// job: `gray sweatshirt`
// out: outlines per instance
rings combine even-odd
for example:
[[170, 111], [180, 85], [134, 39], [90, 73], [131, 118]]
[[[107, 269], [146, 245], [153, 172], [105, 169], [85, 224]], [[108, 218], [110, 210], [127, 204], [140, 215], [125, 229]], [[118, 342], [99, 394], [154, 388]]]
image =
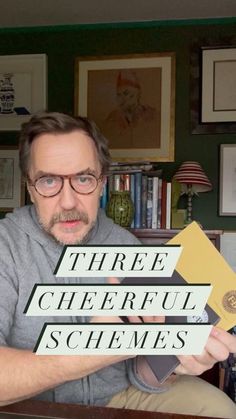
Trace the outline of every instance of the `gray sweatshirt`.
[[[71, 316], [63, 317], [46, 316], [42, 317], [27, 317], [23, 313], [31, 291], [35, 283], [47, 284], [62, 283], [83, 283], [88, 282], [88, 278], [56, 278], [53, 273], [62, 251], [63, 247], [46, 234], [39, 224], [34, 206], [26, 206], [6, 215], [4, 219], [0, 221], [0, 345], [23, 349], [33, 350], [44, 322], [69, 322], [74, 323], [88, 321], [88, 318]], [[131, 383], [143, 391], [156, 392], [165, 390], [150, 387], [141, 381], [135, 372], [133, 361], [125, 361], [102, 369], [84, 378], [66, 383], [46, 392], [39, 394], [36, 399], [68, 403], [79, 403], [95, 405], [106, 405], [112, 396], [128, 387]], [[100, 209], [97, 222], [91, 233], [87, 244], [138, 244], [139, 240], [126, 230], [115, 224]], [[106, 282], [106, 278], [89, 278], [89, 282]]]

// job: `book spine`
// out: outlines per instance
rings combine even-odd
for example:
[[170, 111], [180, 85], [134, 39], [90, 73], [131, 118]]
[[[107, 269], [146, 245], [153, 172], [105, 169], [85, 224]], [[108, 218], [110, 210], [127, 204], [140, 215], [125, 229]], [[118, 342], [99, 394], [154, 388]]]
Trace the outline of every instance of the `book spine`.
[[108, 199], [110, 199], [111, 193], [114, 189], [114, 176], [110, 174], [107, 179], [108, 187]]
[[151, 177], [148, 177], [147, 186], [147, 209], [146, 224], [147, 228], [152, 228], [152, 202], [153, 202], [152, 198], [153, 186], [153, 182]]
[[105, 209], [108, 201], [108, 183], [106, 182], [103, 187], [103, 191], [102, 195], [100, 199], [100, 207], [104, 209]]
[[168, 181], [164, 180], [162, 182], [162, 191], [161, 210], [161, 228], [164, 229], [166, 228], [166, 204], [167, 186], [167, 182]]
[[121, 179], [121, 175], [120, 174], [117, 174], [113, 175], [113, 179], [114, 179], [113, 183], [114, 187], [113, 185], [113, 191], [120, 191], [121, 184], [120, 179]]
[[146, 175], [142, 175], [142, 185], [141, 189], [142, 195], [142, 200], [141, 217], [141, 224], [142, 228], [146, 228], [147, 226], [146, 222], [147, 214], [147, 183], [148, 179]]
[[130, 191], [131, 187], [131, 175], [128, 173], [124, 174], [123, 174], [122, 178], [123, 184], [123, 190], [126, 191]]
[[[135, 209], [135, 176], [136, 175], [132, 174], [130, 176], [130, 190], [131, 200], [133, 201], [134, 207]], [[131, 228], [134, 228], [134, 217], [131, 224]]]
[[171, 227], [171, 182], [167, 182], [167, 187], [166, 204], [166, 229], [170, 229]]
[[121, 175], [116, 174], [115, 176], [118, 178], [119, 175], [119, 181], [117, 181], [117, 187], [119, 187], [119, 191], [130, 191], [130, 174], [126, 173], [127, 174], [123, 173], [125, 174], [119, 174]]
[[152, 229], [156, 229], [157, 227], [158, 206], [158, 185], [159, 187], [158, 181], [159, 181], [158, 177], [153, 177], [153, 185], [152, 202], [152, 226], [151, 224]]
[[135, 208], [134, 223], [134, 227], [137, 228], [141, 228], [141, 187], [142, 177], [142, 173], [136, 173], [135, 176]]
[[162, 204], [162, 179], [159, 179], [158, 190], [158, 206], [157, 223], [157, 228], [160, 229], [161, 227], [161, 220]]

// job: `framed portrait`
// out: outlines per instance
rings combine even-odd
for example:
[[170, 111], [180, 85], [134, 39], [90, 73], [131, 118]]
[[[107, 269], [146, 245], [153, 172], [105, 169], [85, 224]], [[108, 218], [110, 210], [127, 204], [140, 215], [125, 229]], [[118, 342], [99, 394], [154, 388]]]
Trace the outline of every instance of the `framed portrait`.
[[201, 115], [201, 122], [204, 123], [229, 122], [236, 122], [236, 48], [228, 47], [226, 48], [206, 48], [202, 49], [202, 92]]
[[[190, 109], [191, 131], [192, 134], [211, 134], [232, 133], [236, 133], [236, 118], [233, 123], [226, 120], [221, 121], [202, 122], [202, 108], [208, 103], [204, 117], [205, 121], [208, 120], [209, 114], [213, 114], [210, 119], [216, 119], [218, 114], [218, 120], [220, 115], [219, 106], [219, 91], [216, 82], [219, 76], [219, 71], [216, 79], [211, 69], [213, 64], [212, 62], [209, 70], [209, 63], [205, 60], [204, 72], [205, 76], [210, 78], [208, 87], [213, 92], [218, 90], [218, 96], [217, 103], [214, 105], [214, 97], [208, 97], [205, 102], [206, 92], [204, 86], [204, 92], [202, 87], [203, 73], [202, 68], [203, 54], [207, 57], [209, 51], [216, 51], [216, 55], [221, 50], [226, 52], [229, 49], [234, 50], [234, 45], [236, 45], [236, 37], [227, 37], [227, 39], [220, 40], [218, 45], [213, 44], [215, 41], [210, 38], [197, 39], [199, 40], [191, 46], [190, 59]], [[223, 62], [216, 64], [218, 70], [222, 71]], [[222, 98], [226, 105], [225, 95]], [[208, 76], [206, 72], [207, 66], [209, 71]], [[223, 84], [222, 85], [218, 85], [221, 90]], [[206, 47], [202, 47], [202, 45], [209, 45]], [[229, 62], [229, 68], [232, 66]], [[230, 78], [225, 82], [228, 83]], [[234, 91], [235, 87], [233, 87], [232, 92]], [[215, 107], [213, 107], [218, 105], [218, 109]], [[234, 74], [232, 78], [234, 80]]]
[[108, 140], [113, 161], [174, 161], [175, 109], [175, 53], [158, 53], [156, 54], [146, 54], [98, 57], [80, 57], [76, 58], [75, 77], [75, 115], [87, 116], [95, 122]]
[[19, 152], [17, 148], [0, 147], [0, 211], [5, 212], [10, 211], [14, 208], [19, 207], [24, 204], [24, 199], [25, 195], [24, 190], [25, 188], [21, 178], [21, 173], [19, 167]]
[[222, 144], [220, 148], [220, 179], [219, 202], [219, 215], [224, 216], [236, 216], [236, 144]]
[[47, 108], [47, 56], [44, 54], [36, 54], [30, 55], [8, 55], [0, 56], [0, 131], [11, 131], [20, 130], [21, 124], [25, 122], [29, 119], [31, 114], [48, 109]]

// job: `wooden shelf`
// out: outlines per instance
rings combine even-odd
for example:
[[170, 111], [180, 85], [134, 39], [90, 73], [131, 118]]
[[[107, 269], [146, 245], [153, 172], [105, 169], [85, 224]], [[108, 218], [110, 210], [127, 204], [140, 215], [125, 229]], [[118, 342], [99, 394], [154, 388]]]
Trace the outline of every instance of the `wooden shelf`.
[[[137, 237], [145, 244], [157, 244], [164, 243], [171, 239], [172, 238], [182, 230], [178, 229], [130, 229], [131, 232]], [[223, 233], [223, 230], [203, 230], [204, 232], [207, 236], [213, 243], [218, 250], [220, 250], [220, 237]]]

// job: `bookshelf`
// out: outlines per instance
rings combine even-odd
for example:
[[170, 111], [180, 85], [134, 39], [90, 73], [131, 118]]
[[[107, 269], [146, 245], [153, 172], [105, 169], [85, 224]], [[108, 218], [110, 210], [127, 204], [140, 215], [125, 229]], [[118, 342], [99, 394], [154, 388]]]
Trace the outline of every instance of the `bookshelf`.
[[136, 228], [150, 228], [154, 229], [165, 228], [170, 228], [171, 224], [171, 199], [172, 183], [162, 178], [162, 169], [158, 168], [157, 164], [148, 162], [134, 164], [130, 163], [113, 163], [108, 174], [106, 184], [104, 185], [103, 194], [100, 202], [100, 206], [105, 209], [110, 199], [112, 192], [118, 192], [126, 191], [130, 192], [130, 196], [134, 206], [134, 216], [131, 227]]

